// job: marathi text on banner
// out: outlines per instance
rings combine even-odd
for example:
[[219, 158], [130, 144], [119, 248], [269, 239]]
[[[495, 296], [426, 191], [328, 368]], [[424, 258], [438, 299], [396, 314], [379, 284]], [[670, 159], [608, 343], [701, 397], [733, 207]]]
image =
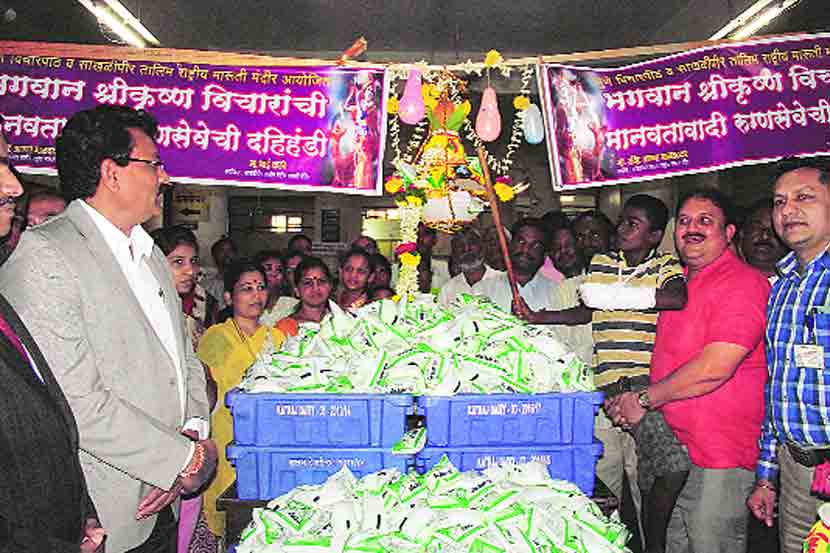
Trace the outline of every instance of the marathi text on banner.
[[151, 112], [159, 122], [158, 143], [161, 156], [174, 181], [208, 184], [227, 184], [378, 195], [381, 191], [388, 83], [383, 68], [346, 68], [334, 66], [248, 67], [132, 60], [71, 58], [50, 54], [54, 46], [44, 43], [41, 55], [17, 55], [14, 43], [0, 43], [0, 113], [4, 117], [12, 161], [24, 172], [54, 172], [54, 140], [73, 113], [99, 105], [123, 105]]

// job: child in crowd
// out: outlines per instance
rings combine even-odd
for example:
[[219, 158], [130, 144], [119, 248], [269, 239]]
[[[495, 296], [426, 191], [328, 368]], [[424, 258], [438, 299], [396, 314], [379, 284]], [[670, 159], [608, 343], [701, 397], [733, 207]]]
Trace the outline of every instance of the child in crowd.
[[[649, 385], [649, 373], [659, 311], [683, 309], [686, 302], [686, 283], [680, 262], [674, 255], [658, 252], [669, 217], [668, 209], [660, 199], [639, 193], [627, 200], [617, 227], [617, 251], [595, 254], [591, 260], [585, 283], [579, 288], [584, 304], [568, 310], [531, 312], [523, 303], [516, 307], [517, 315], [535, 324], [583, 324], [591, 321], [595, 348], [594, 368], [596, 385], [609, 399], [623, 392], [643, 390]], [[635, 507], [641, 512], [648, 552], [664, 551], [667, 525], [675, 502], [684, 484], [690, 465], [688, 455], [658, 411], [650, 411], [634, 428], [616, 428], [602, 411], [596, 418], [596, 436], [604, 443], [604, 454], [597, 465], [597, 476], [620, 498], [623, 491], [623, 472], [628, 475]]]

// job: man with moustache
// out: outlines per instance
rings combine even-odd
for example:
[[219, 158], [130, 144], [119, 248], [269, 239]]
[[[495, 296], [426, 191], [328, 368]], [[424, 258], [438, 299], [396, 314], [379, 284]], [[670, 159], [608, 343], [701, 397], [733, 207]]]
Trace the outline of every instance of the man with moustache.
[[[512, 228], [509, 252], [521, 300], [519, 304], [515, 304], [507, 273], [501, 273], [479, 283], [476, 294], [486, 296], [502, 309], [525, 319], [527, 311], [559, 311], [575, 307], [577, 301], [576, 292], [579, 281], [556, 283], [543, 275], [542, 269], [550, 241], [547, 226], [539, 218], [524, 218], [515, 223]], [[552, 324], [552, 328], [563, 342], [569, 345], [580, 359], [590, 366], [593, 352], [593, 343], [589, 324], [576, 325]]]
[[[541, 219], [547, 225], [551, 238], [551, 249], [546, 258], [542, 268], [542, 274], [551, 280], [557, 283], [561, 283], [566, 277], [556, 265], [554, 255], [557, 250], [557, 243], [562, 244], [563, 243], [561, 238], [557, 241], [557, 234], [563, 229], [571, 229], [571, 224], [566, 214], [559, 210], [551, 210], [544, 215]], [[575, 251], [575, 236], [574, 238], [574, 253]]]
[[502, 272], [493, 269], [485, 264], [482, 251], [482, 239], [478, 230], [472, 227], [468, 228], [454, 235], [451, 241], [451, 256], [459, 265], [461, 273], [450, 279], [441, 289], [438, 296], [438, 302], [447, 307], [460, 294], [476, 294], [479, 286], [482, 281], [502, 274]]
[[[549, 245], [549, 236], [547, 226], [538, 218], [525, 218], [516, 222], [511, 229], [511, 240], [509, 246], [509, 253], [521, 297], [529, 308], [535, 311], [556, 309], [553, 303], [557, 286], [554, 282], [543, 276], [540, 271]], [[507, 273], [503, 273], [492, 278], [486, 279], [479, 284], [478, 294], [486, 296], [503, 310], [510, 311], [513, 300], [512, 292]]]
[[153, 139], [158, 128], [149, 113], [118, 106], [100, 106], [71, 116], [56, 142], [57, 165], [63, 196], [71, 201], [64, 213], [25, 233], [17, 249], [0, 272], [0, 287], [43, 350], [78, 422], [81, 464], [101, 521], [108, 531], [107, 552], [175, 552], [176, 522], [171, 506], [182, 492], [196, 493], [213, 473], [217, 457], [215, 445], [207, 439], [209, 415], [204, 370], [196, 357], [182, 317], [182, 308], [166, 258], [140, 224], [159, 214], [162, 190], [169, 180]]
[[776, 271], [776, 264], [788, 253], [788, 249], [777, 236], [772, 224], [772, 201], [769, 197], [756, 202], [749, 208], [746, 219], [741, 227], [739, 244], [741, 254], [746, 262], [760, 271], [767, 277], [772, 285], [777, 278]]
[[762, 341], [769, 284], [760, 272], [741, 261], [728, 247], [736, 231], [731, 218], [732, 209], [729, 200], [716, 190], [693, 191], [681, 200], [676, 215], [675, 241], [681, 259], [685, 262], [689, 301], [682, 310], [662, 312], [659, 317], [650, 374], [651, 383], [643, 392], [622, 393], [609, 402], [607, 411], [617, 425], [636, 425], [649, 409], [660, 409], [677, 438], [687, 447], [692, 466], [671, 516], [667, 536], [667, 550], [695, 553], [732, 553], [745, 550], [748, 513], [743, 501], [753, 486], [759, 439], [764, 413], [763, 389], [767, 374]]
[[779, 279], [774, 285], [769, 298], [766, 335], [766, 350], [770, 376], [765, 393], [767, 405], [754, 489], [747, 503], [755, 517], [772, 527], [775, 498], [779, 499], [779, 532], [782, 551], [786, 553], [800, 552], [805, 538], [815, 521], [819, 498], [811, 495], [811, 487], [817, 466], [830, 460], [830, 305], [830, 164], [825, 160], [796, 159], [782, 161], [774, 187], [772, 218], [776, 232], [792, 251], [778, 263]]
[[[87, 492], [84, 476], [79, 463], [77, 429], [72, 413], [49, 365], [29, 333], [5, 298], [0, 295], [0, 475], [0, 553], [90, 553], [100, 549], [105, 532], [99, 526], [94, 506]], [[0, 237], [10, 233], [16, 200], [24, 191], [9, 160], [9, 147], [2, 133], [2, 118], [0, 118]]]

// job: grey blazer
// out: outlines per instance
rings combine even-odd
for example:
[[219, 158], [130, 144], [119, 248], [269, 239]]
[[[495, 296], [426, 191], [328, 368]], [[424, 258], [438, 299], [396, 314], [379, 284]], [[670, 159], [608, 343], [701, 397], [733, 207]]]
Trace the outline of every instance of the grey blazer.
[[0, 290], [22, 319], [43, 352], [71, 406], [79, 429], [80, 460], [101, 522], [108, 532], [107, 553], [119, 553], [139, 545], [148, 538], [156, 519], [134, 520], [139, 501], [152, 487], [169, 488], [187, 461], [191, 442], [178, 431], [189, 417], [209, 418], [203, 368], [195, 356], [183, 320], [181, 306], [166, 259], [156, 246], [148, 263], [161, 286], [177, 334], [178, 350], [186, 392], [186, 404], [181, 406], [174, 362], [161, 342], [131, 290], [121, 268], [92, 219], [78, 202], [72, 202], [63, 214], [38, 227], [26, 231], [14, 253], [0, 269]]

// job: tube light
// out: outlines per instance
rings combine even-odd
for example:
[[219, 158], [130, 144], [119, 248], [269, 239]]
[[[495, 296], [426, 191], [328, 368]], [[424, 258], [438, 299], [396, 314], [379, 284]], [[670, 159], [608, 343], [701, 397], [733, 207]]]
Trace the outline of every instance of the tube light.
[[104, 24], [123, 40], [126, 43], [137, 48], [146, 48], [147, 42], [125, 22], [120, 21], [112, 11], [102, 6], [95, 0], [79, 0], [77, 1], [93, 14], [99, 22]]
[[105, 0], [106, 4], [119, 16], [123, 19], [125, 23], [131, 27], [136, 31], [149, 43], [157, 46], [160, 45], [159, 40], [144, 26], [139, 19], [134, 16], [119, 0]]
[[786, 10], [797, 4], [799, 0], [759, 0], [710, 37], [710, 41], [725, 38], [729, 38], [739, 40], [749, 37], [768, 24]]
[[775, 0], [758, 0], [746, 10], [733, 19], [722, 28], [709, 38], [712, 40], [718, 40], [726, 37], [731, 33], [743, 25], [744, 25], [752, 18], [774, 1]]
[[734, 33], [733, 38], [739, 40], [749, 37], [767, 25], [787, 9], [796, 3], [797, 1], [790, 0], [789, 2], [782, 2], [770, 7], [759, 15], [754, 19], [736, 32]]

